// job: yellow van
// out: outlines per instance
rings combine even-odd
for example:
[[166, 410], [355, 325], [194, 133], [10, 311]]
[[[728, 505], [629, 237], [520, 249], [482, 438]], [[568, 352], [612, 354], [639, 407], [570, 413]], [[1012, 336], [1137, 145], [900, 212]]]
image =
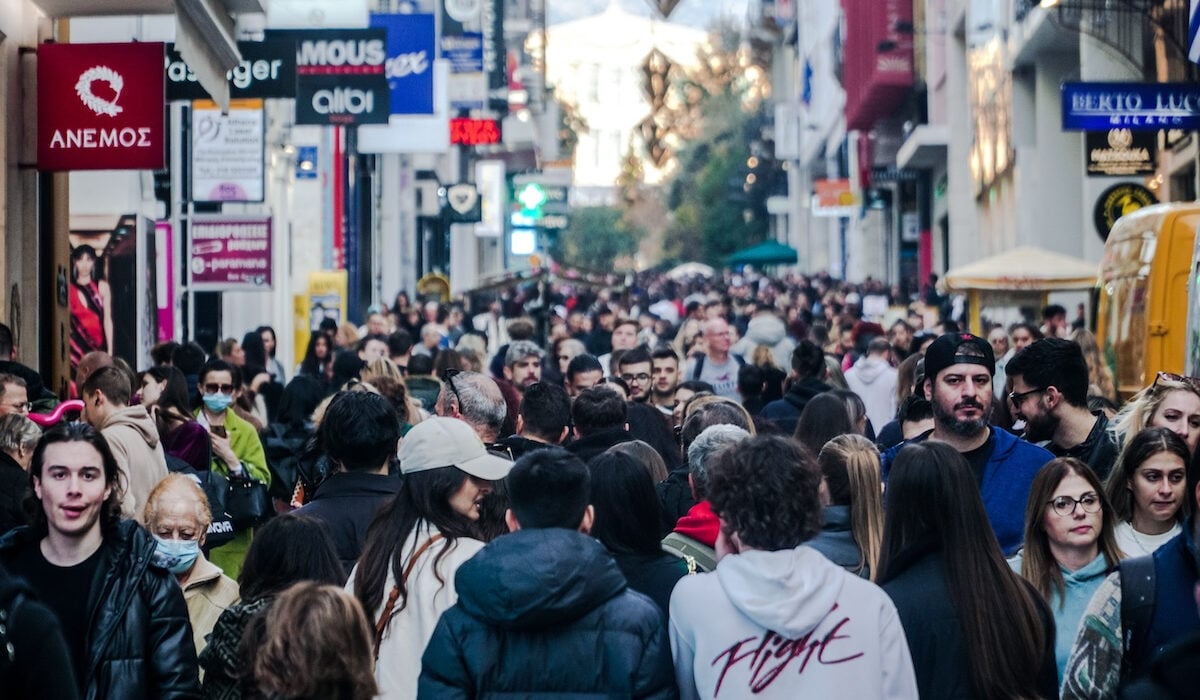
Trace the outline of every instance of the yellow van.
[[1119, 219], [1108, 237], [1100, 273], [1100, 296], [1096, 335], [1123, 398], [1127, 398], [1153, 381], [1159, 371], [1196, 375], [1200, 314], [1195, 308], [1200, 301], [1200, 290], [1197, 286], [1196, 234], [1200, 219], [1200, 202], [1154, 204]]

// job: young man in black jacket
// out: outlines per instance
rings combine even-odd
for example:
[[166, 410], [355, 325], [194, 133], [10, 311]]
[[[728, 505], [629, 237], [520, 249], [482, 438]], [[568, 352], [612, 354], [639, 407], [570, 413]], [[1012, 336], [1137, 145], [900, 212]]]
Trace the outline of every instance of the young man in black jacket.
[[639, 698], [677, 698], [662, 614], [650, 599], [629, 589], [623, 575], [599, 542], [588, 536], [594, 513], [588, 502], [590, 480], [587, 465], [561, 448], [546, 448], [519, 459], [507, 478], [511, 505], [505, 516], [511, 533], [495, 540], [459, 569], [455, 580], [459, 601], [443, 615], [423, 656], [418, 698], [467, 697], [505, 693], [556, 696], [580, 695]]
[[15, 529], [0, 540], [0, 562], [11, 572], [24, 578], [58, 617], [79, 684], [80, 695], [92, 699], [176, 699], [200, 697], [197, 660], [185, 600], [173, 576], [158, 564], [168, 558], [161, 544], [133, 521], [120, 521], [121, 501], [118, 467], [104, 438], [86, 423], [62, 424], [44, 435], [32, 459], [30, 473], [38, 507], [31, 526]]

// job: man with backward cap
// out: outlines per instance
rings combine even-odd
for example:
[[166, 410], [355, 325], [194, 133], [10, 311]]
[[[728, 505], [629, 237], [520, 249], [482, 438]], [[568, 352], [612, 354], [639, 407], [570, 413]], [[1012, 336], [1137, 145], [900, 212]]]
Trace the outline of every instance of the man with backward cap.
[[1006, 556], [1014, 554], [1022, 544], [1024, 519], [1030, 485], [1037, 471], [1054, 457], [1050, 452], [989, 424], [995, 399], [992, 382], [995, 366], [993, 350], [988, 341], [968, 333], [947, 333], [938, 337], [926, 350], [924, 390], [932, 403], [935, 429], [889, 449], [881, 455], [885, 481], [893, 458], [905, 445], [931, 438], [948, 443], [963, 455], [976, 477], [988, 517], [998, 541]]

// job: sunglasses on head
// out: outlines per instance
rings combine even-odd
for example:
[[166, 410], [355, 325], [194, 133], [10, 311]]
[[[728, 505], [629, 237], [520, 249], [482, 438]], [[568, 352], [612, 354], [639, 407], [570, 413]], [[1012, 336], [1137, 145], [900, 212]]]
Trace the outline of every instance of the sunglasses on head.
[[1165, 381], [1183, 383], [1190, 385], [1194, 389], [1200, 390], [1200, 378], [1173, 373], [1161, 371], [1157, 373], [1153, 386], [1157, 386], [1160, 381]]
[[208, 383], [204, 385], [205, 393], [214, 394], [219, 392], [230, 396], [233, 392], [235, 387], [231, 384], [226, 384]]

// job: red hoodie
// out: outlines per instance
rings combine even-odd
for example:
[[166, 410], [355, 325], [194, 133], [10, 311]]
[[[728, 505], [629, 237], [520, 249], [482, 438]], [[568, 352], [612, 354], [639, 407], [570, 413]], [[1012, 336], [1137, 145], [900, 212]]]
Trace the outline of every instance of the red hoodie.
[[687, 514], [679, 519], [674, 531], [691, 538], [709, 547], [714, 547], [719, 533], [720, 520], [713, 512], [710, 504], [707, 500], [703, 500], [689, 510]]

